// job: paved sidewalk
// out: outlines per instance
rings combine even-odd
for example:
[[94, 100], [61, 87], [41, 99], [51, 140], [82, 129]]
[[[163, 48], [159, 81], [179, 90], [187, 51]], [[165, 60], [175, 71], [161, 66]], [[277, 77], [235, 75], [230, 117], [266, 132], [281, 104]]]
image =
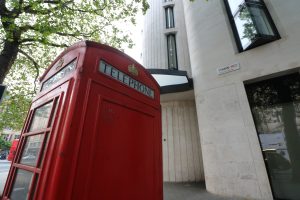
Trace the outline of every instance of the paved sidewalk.
[[11, 163], [10, 161], [4, 160], [0, 160], [0, 195], [1, 197], [4, 187], [8, 174]]
[[204, 183], [164, 183], [164, 200], [241, 200], [243, 199], [235, 198], [231, 198], [214, 195], [206, 191]]

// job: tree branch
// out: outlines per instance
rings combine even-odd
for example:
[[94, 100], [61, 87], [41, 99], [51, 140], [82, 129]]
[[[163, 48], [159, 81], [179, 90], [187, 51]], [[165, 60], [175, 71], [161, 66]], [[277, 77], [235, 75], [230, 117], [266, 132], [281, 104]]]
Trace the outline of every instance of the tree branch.
[[21, 49], [19, 49], [19, 52], [22, 54], [33, 63], [36, 68], [36, 69], [40, 68], [39, 64], [29, 55], [24, 51]]
[[59, 0], [56, 1], [52, 0], [44, 0], [43, 3], [54, 4], [58, 4], [62, 2]]
[[[79, 34], [71, 33], [70, 33], [57, 32], [53, 33], [61, 36], [68, 36], [72, 37], [77, 38], [77, 36], [81, 36]], [[84, 35], [83, 33], [82, 35]]]
[[106, 3], [103, 7], [98, 9], [84, 10], [77, 8], [75, 9], [70, 7], [66, 5], [65, 4], [65, 8], [66, 8], [74, 12], [87, 13], [99, 14], [98, 13], [99, 11], [103, 11], [107, 6], [107, 5]]
[[61, 36], [67, 36], [77, 38], [75, 39], [80, 39], [80, 38], [79, 36], [87, 38], [92, 36], [95, 32], [102, 30], [100, 29], [96, 29], [91, 32], [87, 34], [83, 33], [79, 34], [73, 33], [67, 33], [59, 32], [55, 32], [53, 33]]
[[24, 12], [30, 14], [36, 14], [45, 15], [49, 14], [55, 10], [59, 9], [58, 8], [58, 6], [50, 9], [44, 10], [46, 9], [42, 10], [34, 10], [31, 6], [27, 6], [23, 8]]
[[7, 14], [8, 10], [5, 5], [6, 4], [6, 0], [1, 0], [0, 3], [0, 16], [4, 16], [2, 15]]
[[51, 46], [56, 47], [69, 47], [65, 44], [58, 44], [46, 41], [39, 39], [27, 38], [29, 39], [24, 39], [19, 41], [20, 45], [21, 44], [28, 42], [38, 42], [42, 44]]
[[25, 32], [29, 30], [35, 30], [37, 29], [33, 26], [29, 25], [24, 25], [26, 26], [22, 26], [19, 28], [21, 32]]
[[39, 77], [39, 69], [40, 67], [38, 63], [29, 55], [21, 49], [19, 49], [19, 52], [22, 54], [29, 60], [33, 63], [36, 73], [35, 79], [34, 82], [34, 88], [33, 92], [36, 93], [36, 87], [37, 89], [36, 82]]
[[33, 14], [37, 14], [46, 15], [51, 13], [56, 10], [63, 8], [67, 5], [73, 2], [72, 0], [68, 1], [67, 1], [63, 3], [59, 0], [55, 1], [47, 0], [49, 1], [41, 1], [38, 3], [43, 3], [48, 4], [59, 5], [52, 8], [46, 9], [34, 10], [31, 5], [25, 6], [23, 9], [25, 13]]
[[19, 17], [19, 16], [22, 12], [22, 8], [23, 0], [19, 0], [18, 4], [19, 5], [14, 8], [13, 9], [11, 12], [11, 13], [14, 17], [15, 18]]

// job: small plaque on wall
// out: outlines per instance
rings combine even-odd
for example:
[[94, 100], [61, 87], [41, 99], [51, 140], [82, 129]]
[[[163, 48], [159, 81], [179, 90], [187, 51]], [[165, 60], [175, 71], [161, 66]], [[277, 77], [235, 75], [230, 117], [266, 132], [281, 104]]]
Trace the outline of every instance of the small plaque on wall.
[[222, 67], [217, 68], [217, 74], [220, 75], [221, 75], [235, 71], [240, 69], [240, 64], [238, 63], [236, 63], [234, 64]]

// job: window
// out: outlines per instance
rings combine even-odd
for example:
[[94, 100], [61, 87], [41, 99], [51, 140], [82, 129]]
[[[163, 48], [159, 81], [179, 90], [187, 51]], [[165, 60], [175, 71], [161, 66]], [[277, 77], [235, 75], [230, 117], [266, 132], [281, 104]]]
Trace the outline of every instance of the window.
[[47, 126], [48, 120], [48, 119], [50, 115], [51, 110], [53, 102], [49, 102], [51, 103], [46, 104], [43, 106], [36, 109], [34, 114], [30, 128], [30, 131], [33, 131], [48, 127]]
[[49, 136], [51, 132], [53, 123], [54, 116], [57, 108], [57, 104], [59, 97], [56, 98], [47, 103], [40, 106], [31, 111], [32, 115], [30, 121], [30, 126], [26, 128], [24, 133], [20, 137], [21, 152], [16, 155], [16, 163], [13, 163], [12, 167], [16, 170], [16, 174], [13, 179], [12, 189], [11, 190], [9, 199], [14, 200], [22, 200], [33, 199], [34, 192], [36, 188], [41, 171], [41, 167], [43, 163], [44, 157], [46, 150]]
[[67, 76], [68, 75], [75, 70], [76, 66], [75, 60], [73, 60], [73, 61], [64, 67], [58, 72], [46, 81], [44, 82], [42, 86], [41, 91], [43, 91], [49, 88], [59, 81], [60, 80]]
[[168, 68], [172, 70], [176, 70], [178, 69], [177, 62], [177, 58], [176, 45], [176, 41], [175, 34], [170, 34], [168, 35], [167, 36], [167, 42], [168, 64]]
[[21, 157], [20, 163], [23, 164], [36, 167], [35, 166], [37, 165], [37, 159], [40, 152], [41, 148], [44, 138], [44, 134], [37, 134], [39, 135], [28, 136], [26, 139], [25, 146], [22, 154]]
[[174, 18], [173, 7], [167, 7], [165, 8], [166, 20], [166, 28], [174, 28], [175, 26], [174, 22]]
[[268, 172], [270, 184], [273, 190], [274, 199], [299, 199], [300, 195], [300, 139], [300, 75], [299, 72], [245, 85], [246, 90], [250, 106], [252, 113], [265, 162], [266, 168]]
[[34, 173], [24, 170], [20, 169], [17, 169], [16, 178], [14, 182], [13, 189], [11, 193], [10, 199], [14, 200], [15, 199], [23, 200], [28, 199], [28, 196]]
[[264, 3], [262, 0], [225, 0], [227, 11], [232, 27], [233, 31], [237, 44], [238, 48], [240, 52], [251, 49], [258, 46], [271, 42], [280, 38], [279, 34]]

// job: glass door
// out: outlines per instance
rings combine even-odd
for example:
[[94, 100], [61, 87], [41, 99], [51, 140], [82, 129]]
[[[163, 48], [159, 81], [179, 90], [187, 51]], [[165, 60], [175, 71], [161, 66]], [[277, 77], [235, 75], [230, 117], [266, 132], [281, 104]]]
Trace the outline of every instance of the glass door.
[[295, 73], [289, 75], [271, 79], [252, 84], [245, 85], [251, 109], [255, 123], [265, 162], [275, 199], [286, 199], [295, 200], [300, 198], [300, 73]]
[[59, 95], [53, 99], [46, 102], [38, 106], [31, 110], [29, 116], [29, 120], [26, 125], [23, 133], [20, 139], [21, 151], [19, 151], [17, 156], [12, 166], [13, 167], [12, 172], [13, 176], [12, 181], [13, 179], [9, 197], [10, 200], [22, 200], [33, 199], [33, 196], [38, 183], [45, 154], [48, 142], [52, 128], [55, 114], [57, 109], [57, 105], [59, 100]]

